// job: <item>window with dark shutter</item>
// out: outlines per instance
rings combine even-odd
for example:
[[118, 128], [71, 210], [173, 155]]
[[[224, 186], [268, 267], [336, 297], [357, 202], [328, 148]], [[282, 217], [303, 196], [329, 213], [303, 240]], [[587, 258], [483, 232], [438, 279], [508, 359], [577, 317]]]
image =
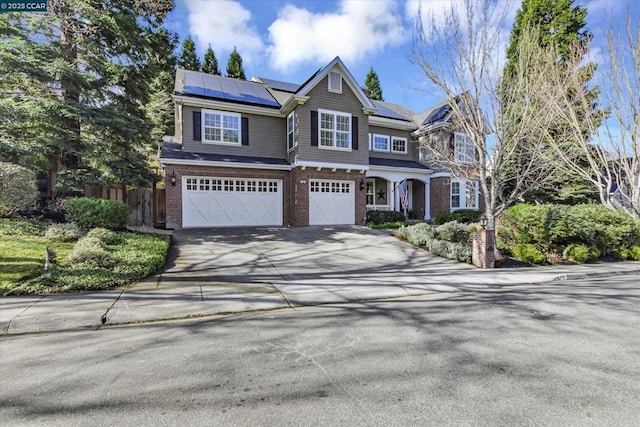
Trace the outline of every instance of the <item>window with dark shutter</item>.
[[351, 148], [354, 150], [358, 150], [358, 117], [353, 116], [355, 117], [352, 117], [352, 130], [351, 128], [352, 134], [352, 143]]
[[242, 117], [241, 122], [241, 133], [242, 145], [249, 145], [249, 122], [247, 117]]
[[318, 146], [318, 112], [316, 111], [311, 111], [311, 146]]
[[199, 111], [193, 111], [193, 137], [194, 141], [201, 141], [201, 133], [202, 129], [201, 128], [201, 112]]

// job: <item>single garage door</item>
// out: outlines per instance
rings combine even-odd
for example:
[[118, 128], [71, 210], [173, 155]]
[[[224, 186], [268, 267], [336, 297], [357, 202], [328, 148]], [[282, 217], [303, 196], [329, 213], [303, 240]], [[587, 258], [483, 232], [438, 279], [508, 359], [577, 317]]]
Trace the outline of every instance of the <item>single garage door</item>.
[[309, 209], [309, 223], [312, 225], [326, 225], [355, 224], [355, 200], [354, 181], [332, 180], [310, 180]]
[[183, 177], [183, 227], [221, 227], [244, 226], [282, 226], [283, 222], [282, 208], [283, 202], [282, 180], [223, 178], [196, 177]]

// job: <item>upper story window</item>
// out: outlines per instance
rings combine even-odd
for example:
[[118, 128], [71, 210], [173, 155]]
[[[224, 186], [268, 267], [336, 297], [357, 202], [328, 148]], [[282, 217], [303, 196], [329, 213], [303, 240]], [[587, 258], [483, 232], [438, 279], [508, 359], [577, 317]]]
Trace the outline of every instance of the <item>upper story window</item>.
[[297, 144], [297, 139], [295, 133], [295, 126], [296, 114], [294, 110], [293, 112], [288, 115], [287, 120], [287, 151], [292, 150]]
[[342, 77], [340, 73], [331, 71], [333, 72], [329, 72], [328, 77], [328, 90], [331, 92], [342, 93]]
[[479, 205], [478, 188], [478, 182], [464, 179], [452, 179], [451, 184], [451, 199], [450, 201], [452, 210], [461, 209], [478, 209]]
[[376, 151], [389, 152], [390, 150], [389, 136], [374, 134], [373, 133], [372, 139], [373, 151]]
[[241, 145], [241, 115], [236, 113], [208, 110], [202, 110], [203, 119], [202, 126], [203, 143], [215, 143]]
[[470, 138], [466, 135], [461, 133], [454, 133], [454, 149], [455, 161], [459, 163], [471, 164], [474, 163], [476, 155], [475, 147], [472, 142]]
[[407, 138], [393, 137], [391, 139], [391, 152], [394, 153], [406, 154], [407, 152]]
[[320, 140], [319, 147], [351, 150], [351, 114], [324, 110], [318, 110]]

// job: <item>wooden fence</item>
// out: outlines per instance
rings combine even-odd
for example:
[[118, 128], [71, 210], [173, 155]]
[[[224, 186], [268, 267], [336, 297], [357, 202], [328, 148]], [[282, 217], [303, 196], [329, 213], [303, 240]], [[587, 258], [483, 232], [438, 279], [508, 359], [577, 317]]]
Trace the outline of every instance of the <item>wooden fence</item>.
[[85, 196], [110, 200], [117, 200], [128, 204], [130, 208], [129, 221], [128, 225], [133, 226], [151, 226], [163, 228], [166, 222], [165, 188], [154, 188], [135, 188], [131, 189], [121, 188], [115, 188], [89, 187], [85, 188]]

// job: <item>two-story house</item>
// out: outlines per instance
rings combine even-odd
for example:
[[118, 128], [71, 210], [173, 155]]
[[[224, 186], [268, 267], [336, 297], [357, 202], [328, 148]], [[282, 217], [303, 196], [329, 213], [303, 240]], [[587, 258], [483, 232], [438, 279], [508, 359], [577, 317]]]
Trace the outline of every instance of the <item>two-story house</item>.
[[[401, 210], [406, 205], [415, 218], [428, 220], [440, 210], [477, 207], [477, 183], [472, 197], [463, 183], [452, 179], [450, 172], [434, 170], [420, 146], [433, 131], [452, 133], [450, 127], [433, 127], [426, 121], [434, 110], [416, 114], [398, 105], [370, 100], [338, 57], [301, 84], [295, 84], [254, 77], [251, 82], [178, 69], [176, 76], [174, 100], [176, 108], [176, 135], [165, 140], [160, 159], [166, 174], [167, 227], [284, 226], [363, 224], [367, 209]], [[469, 201], [475, 196], [475, 205]]]

